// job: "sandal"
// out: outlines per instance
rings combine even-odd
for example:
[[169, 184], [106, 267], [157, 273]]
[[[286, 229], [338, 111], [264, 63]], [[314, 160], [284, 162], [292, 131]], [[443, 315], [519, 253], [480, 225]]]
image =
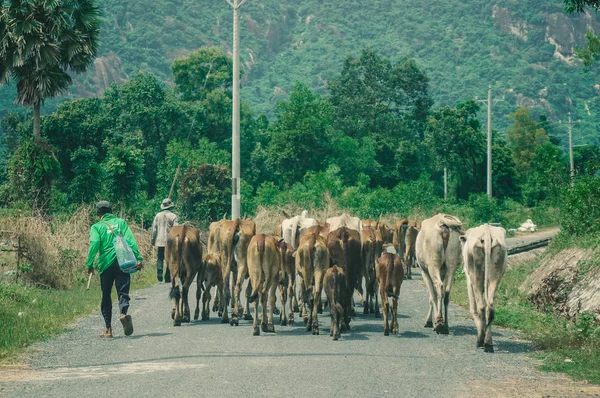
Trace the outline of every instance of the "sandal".
[[119, 318], [123, 326], [124, 333], [126, 336], [130, 336], [133, 332], [134, 330], [131, 316], [129, 315], [123, 315]]

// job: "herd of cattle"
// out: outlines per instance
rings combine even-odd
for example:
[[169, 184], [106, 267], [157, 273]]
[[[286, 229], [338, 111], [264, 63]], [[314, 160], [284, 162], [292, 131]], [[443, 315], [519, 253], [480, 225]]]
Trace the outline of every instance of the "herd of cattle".
[[[448, 334], [448, 308], [450, 291], [459, 265], [464, 264], [471, 312], [478, 331], [477, 347], [483, 347], [485, 352], [493, 352], [491, 325], [494, 315], [494, 294], [505, 270], [507, 254], [504, 229], [487, 224], [464, 231], [460, 219], [442, 213], [418, 223], [406, 219], [398, 221], [392, 229], [382, 222], [364, 221], [346, 214], [327, 219], [325, 223], [318, 222], [304, 212], [298, 216], [282, 219], [274, 234], [256, 233], [256, 225], [251, 219], [223, 220], [210, 224], [207, 252], [204, 256], [199, 231], [188, 225], [174, 226], [169, 233], [166, 251], [166, 261], [172, 276], [171, 298], [175, 300], [172, 315], [175, 327], [191, 320], [187, 294], [195, 276], [197, 281], [195, 319], [209, 320], [210, 314], [211, 289], [217, 288], [212, 310], [220, 315], [222, 323], [239, 324], [239, 317], [253, 321], [253, 335], [275, 332], [276, 290], [280, 290], [281, 309], [280, 325], [294, 324], [294, 312], [300, 312], [308, 331], [319, 335], [318, 314], [322, 312], [321, 296], [324, 291], [330, 310], [331, 322], [330, 336], [336, 341], [342, 332], [349, 329], [354, 306], [353, 297], [356, 289], [365, 314], [373, 313], [379, 318], [379, 297], [384, 320], [384, 334], [398, 333], [397, 305], [403, 279], [411, 279], [411, 267], [418, 265], [429, 293], [429, 308], [424, 327], [432, 327], [438, 334]], [[244, 307], [240, 297], [243, 283], [249, 277]], [[258, 308], [259, 302], [262, 307], [260, 326]], [[250, 314], [250, 303], [253, 303], [254, 315]], [[199, 306], [200, 298], [202, 302], [201, 315]]]

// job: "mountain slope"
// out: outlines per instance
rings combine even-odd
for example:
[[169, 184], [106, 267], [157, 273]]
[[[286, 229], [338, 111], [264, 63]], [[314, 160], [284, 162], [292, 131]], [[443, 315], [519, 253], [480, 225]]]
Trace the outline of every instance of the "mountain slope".
[[[430, 77], [431, 93], [437, 106], [452, 105], [475, 96], [486, 97], [488, 84], [493, 84], [494, 95], [506, 99], [494, 108], [496, 128], [503, 129], [511, 123], [507, 115], [521, 105], [535, 107], [555, 120], [566, 120], [568, 109], [573, 112], [575, 120], [582, 119], [575, 131], [575, 144], [599, 142], [597, 119], [600, 109], [600, 79], [595, 71], [587, 72], [572, 58], [574, 47], [585, 44], [584, 33], [590, 27], [600, 32], [600, 24], [597, 15], [571, 17], [564, 14], [561, 0], [485, 0], [416, 2], [408, 0], [347, 0], [343, 2], [328, 0], [249, 0], [241, 10], [241, 48], [244, 74], [242, 97], [251, 104], [254, 111], [270, 114], [276, 101], [284, 99], [296, 80], [303, 80], [322, 92], [326, 88], [326, 80], [339, 73], [345, 55], [356, 54], [366, 45], [394, 60], [406, 56], [415, 58]], [[102, 55], [96, 60], [94, 71], [77, 81], [76, 95], [100, 94], [110, 82], [120, 82], [141, 70], [155, 73], [165, 80], [170, 79], [169, 64], [176, 58], [205, 45], [216, 45], [231, 51], [232, 13], [225, 0], [167, 0], [160, 2], [145, 0], [104, 0], [102, 4], [104, 16]], [[559, 125], [555, 133], [563, 134], [566, 129]]]

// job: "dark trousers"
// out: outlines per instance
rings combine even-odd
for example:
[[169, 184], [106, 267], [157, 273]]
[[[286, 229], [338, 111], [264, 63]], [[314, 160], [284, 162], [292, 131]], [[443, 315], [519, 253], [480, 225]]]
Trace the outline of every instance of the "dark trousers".
[[[163, 271], [165, 252], [165, 247], [158, 247], [157, 250], [157, 277], [159, 282], [163, 282]], [[164, 275], [164, 279], [166, 282], [170, 282], [170, 272], [168, 267], [166, 267]]]
[[130, 286], [130, 275], [123, 272], [120, 268], [116, 259], [111, 266], [103, 272], [100, 276], [102, 294], [101, 305], [101, 311], [105, 321], [106, 328], [111, 328], [112, 306], [111, 292], [114, 284], [117, 292], [119, 308], [121, 314], [127, 314], [130, 298], [129, 294]]

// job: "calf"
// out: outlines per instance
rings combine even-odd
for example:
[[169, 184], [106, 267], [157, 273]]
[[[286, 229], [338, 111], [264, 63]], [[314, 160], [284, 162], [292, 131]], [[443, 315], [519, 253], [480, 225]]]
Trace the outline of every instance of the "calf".
[[253, 335], [257, 336], [261, 334], [258, 324], [258, 299], [262, 307], [262, 315], [261, 326], [263, 333], [275, 332], [273, 317], [273, 310], [275, 306], [276, 299], [275, 294], [281, 271], [281, 254], [278, 247], [278, 239], [271, 235], [257, 234], [250, 241], [247, 250], [247, 258], [248, 270], [253, 288], [252, 292], [249, 298], [249, 302], [254, 303], [254, 312]]
[[313, 334], [319, 335], [318, 316], [318, 307], [321, 295], [323, 277], [330, 264], [330, 258], [326, 240], [316, 232], [309, 234], [305, 234], [300, 240], [300, 244], [295, 256], [296, 269], [301, 275], [303, 282], [302, 302], [303, 306], [303, 317], [305, 321], [307, 331], [312, 331]]
[[343, 268], [334, 265], [326, 271], [323, 280], [324, 289], [330, 307], [331, 325], [330, 334], [333, 340], [338, 340], [343, 326], [344, 312], [347, 287], [346, 286], [346, 276]]
[[464, 236], [459, 237], [462, 243], [462, 251], [471, 313], [477, 328], [477, 348], [483, 347], [485, 352], [494, 353], [491, 324], [494, 318], [494, 299], [496, 290], [506, 269], [507, 251], [505, 239], [506, 232], [504, 228], [491, 226], [487, 223], [479, 227], [469, 229]]
[[200, 243], [199, 232], [196, 228], [185, 225], [172, 226], [168, 235], [165, 255], [166, 263], [172, 276], [172, 285], [170, 293], [170, 297], [175, 300], [174, 306], [172, 310], [172, 316], [175, 326], [180, 326], [182, 322], [190, 322], [190, 312], [188, 300], [189, 287], [198, 273], [200, 279], [203, 279], [204, 269], [202, 259], [202, 247]]
[[415, 251], [416, 241], [419, 231], [419, 227], [417, 223], [413, 221], [411, 221], [406, 224], [404, 239], [404, 249], [403, 256], [405, 264], [405, 273], [406, 279], [412, 279], [412, 272], [411, 268], [415, 265]]
[[386, 252], [382, 254], [377, 263], [376, 270], [377, 279], [379, 283], [384, 321], [384, 335], [388, 336], [390, 332], [389, 317], [390, 310], [388, 292], [393, 301], [392, 310], [392, 319], [391, 326], [393, 334], [397, 334], [399, 330], [397, 311], [400, 288], [404, 278], [404, 271], [401, 258], [399, 255]]
[[216, 286], [217, 295], [222, 294], [222, 290], [223, 280], [221, 266], [221, 257], [219, 253], [209, 253], [203, 259], [205, 274], [204, 278], [197, 277], [196, 306], [194, 320], [198, 320], [199, 314], [199, 302], [202, 290], [202, 284], [204, 281], [204, 292], [202, 296], [202, 320], [205, 321], [210, 319], [210, 311], [211, 289]]
[[449, 334], [447, 311], [450, 298], [450, 294], [456, 271], [461, 262], [461, 243], [459, 237], [463, 235], [462, 224], [458, 218], [443, 214], [439, 214], [431, 218], [424, 220], [416, 241], [416, 260], [422, 270], [422, 275], [429, 292], [430, 302], [429, 311], [426, 318], [425, 327], [433, 327], [438, 334]]
[[347, 287], [345, 302], [346, 306], [345, 313], [345, 327], [349, 329], [350, 318], [353, 314], [352, 298], [362, 268], [361, 249], [361, 237], [358, 231], [345, 227], [341, 227], [328, 234], [327, 244], [331, 257], [331, 263], [344, 268], [347, 281], [346, 287]]

